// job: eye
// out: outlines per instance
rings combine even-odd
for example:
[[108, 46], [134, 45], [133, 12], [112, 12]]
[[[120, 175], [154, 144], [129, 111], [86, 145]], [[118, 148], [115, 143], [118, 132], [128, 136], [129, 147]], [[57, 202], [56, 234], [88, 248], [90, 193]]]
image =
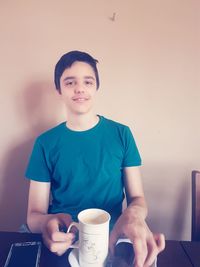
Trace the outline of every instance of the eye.
[[86, 80], [85, 83], [87, 86], [91, 86], [95, 83], [91, 80]]
[[68, 80], [63, 84], [67, 87], [73, 87], [75, 85], [75, 81], [71, 80]]

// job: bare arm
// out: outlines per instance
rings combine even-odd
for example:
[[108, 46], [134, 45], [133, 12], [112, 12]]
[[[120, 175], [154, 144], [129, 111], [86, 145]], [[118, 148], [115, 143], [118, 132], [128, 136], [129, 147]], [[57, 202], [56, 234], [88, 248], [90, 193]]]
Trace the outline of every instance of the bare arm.
[[130, 212], [130, 215], [135, 216], [140, 216], [144, 219], [146, 218], [147, 214], [147, 207], [142, 184], [140, 171], [139, 167], [126, 167], [128, 168], [124, 168], [124, 180], [125, 190], [127, 201], [127, 211]]
[[72, 220], [70, 215], [61, 213], [57, 214], [48, 214], [49, 201], [50, 189], [50, 183], [40, 182], [35, 181], [31, 180], [30, 184], [28, 206], [27, 219], [27, 223], [31, 231], [35, 233], [42, 233], [43, 240], [46, 245], [50, 250], [58, 255], [62, 255], [69, 247], [73, 241], [75, 237], [73, 233], [64, 233], [59, 231], [59, 226], [62, 225], [68, 227]]
[[28, 204], [27, 219], [27, 223], [31, 232], [36, 233], [41, 233], [44, 226], [47, 222], [52, 216], [53, 215], [48, 215], [49, 198], [50, 192], [50, 183], [43, 182], [39, 182], [31, 180], [30, 182], [29, 195]]
[[150, 230], [145, 221], [147, 214], [147, 207], [144, 195], [141, 179], [140, 171], [138, 167], [125, 167], [124, 170], [124, 179], [125, 189], [127, 200], [127, 207], [117, 221], [115, 225], [111, 234], [110, 241], [111, 250], [113, 250], [113, 247], [119, 237], [124, 235], [130, 239], [134, 245], [135, 258], [134, 261], [134, 267], [150, 266], [153, 262], [158, 253], [163, 250], [165, 245], [164, 236], [160, 234], [153, 234]]

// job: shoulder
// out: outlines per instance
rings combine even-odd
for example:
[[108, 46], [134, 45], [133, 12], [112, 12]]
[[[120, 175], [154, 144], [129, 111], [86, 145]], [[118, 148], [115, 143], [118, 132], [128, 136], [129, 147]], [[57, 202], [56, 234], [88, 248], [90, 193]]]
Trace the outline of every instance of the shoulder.
[[65, 127], [65, 123], [67, 122], [63, 122], [58, 125], [54, 127], [49, 129], [46, 131], [42, 133], [37, 137], [36, 142], [43, 143], [44, 143], [57, 139], [61, 136], [64, 131]]
[[128, 126], [117, 121], [115, 121], [113, 120], [102, 116], [103, 120], [104, 120], [104, 124], [105, 124], [111, 127], [122, 129], [129, 128]]
[[111, 131], [113, 131], [117, 132], [121, 135], [123, 135], [131, 132], [130, 128], [128, 128], [130, 127], [126, 125], [117, 121], [112, 120], [104, 117], [102, 117], [103, 119], [104, 124], [106, 127], [107, 128]]
[[111, 133], [110, 134], [110, 135], [117, 136], [124, 142], [126, 142], [128, 140], [133, 140], [134, 138], [132, 131], [129, 126], [128, 126], [124, 124], [107, 118], [103, 117], [104, 123], [105, 126], [106, 124], [107, 132]]

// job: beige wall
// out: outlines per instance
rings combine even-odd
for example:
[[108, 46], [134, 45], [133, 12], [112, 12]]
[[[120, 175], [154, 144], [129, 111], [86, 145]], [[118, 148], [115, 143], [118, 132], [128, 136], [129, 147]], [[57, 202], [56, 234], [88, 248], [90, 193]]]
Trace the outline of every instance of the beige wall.
[[[189, 239], [191, 211], [190, 176], [191, 170], [200, 168], [200, 127], [199, 123], [200, 107], [200, 22], [199, 18], [200, 4], [199, 0], [129, 0], [125, 1], [115, 0], [56, 1], [9, 0], [0, 2], [0, 108], [1, 130], [0, 149], [0, 230], [17, 230], [19, 225], [25, 221], [27, 203], [28, 183], [24, 178], [25, 169], [34, 139], [39, 133], [63, 120], [64, 116], [63, 107], [54, 89], [53, 80], [54, 64], [63, 53], [73, 49], [86, 50], [100, 60], [101, 86], [97, 108], [97, 112], [129, 125], [132, 129], [137, 141], [143, 160], [142, 174], [146, 196], [149, 206], [148, 222], [154, 231], [163, 231], [169, 239]], [[114, 21], [110, 19], [116, 12]]]

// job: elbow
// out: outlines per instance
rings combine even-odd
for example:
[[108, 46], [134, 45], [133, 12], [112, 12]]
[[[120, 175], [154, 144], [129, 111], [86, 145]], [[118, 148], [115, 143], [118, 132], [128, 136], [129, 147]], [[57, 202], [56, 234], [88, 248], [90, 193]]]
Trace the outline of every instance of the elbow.
[[26, 224], [29, 231], [32, 232], [31, 227], [31, 215], [28, 211], [26, 219]]

